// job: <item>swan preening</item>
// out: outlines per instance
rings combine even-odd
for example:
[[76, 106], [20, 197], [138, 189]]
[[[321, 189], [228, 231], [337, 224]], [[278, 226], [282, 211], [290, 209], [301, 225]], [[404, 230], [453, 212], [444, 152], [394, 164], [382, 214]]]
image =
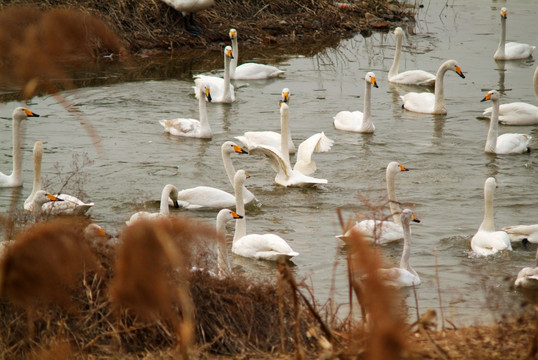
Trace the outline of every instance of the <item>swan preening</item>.
[[512, 242], [517, 241], [521, 241], [526, 240], [531, 243], [538, 243], [538, 224], [531, 225], [518, 225], [503, 227], [502, 230], [507, 232]]
[[296, 164], [292, 169], [290, 164], [288, 146], [288, 132], [289, 108], [286, 102], [281, 102], [280, 106], [282, 126], [281, 143], [280, 150], [271, 146], [259, 145], [251, 150], [252, 154], [258, 153], [264, 154], [271, 164], [276, 173], [275, 182], [280, 185], [285, 186], [310, 186], [316, 184], [323, 184], [327, 183], [327, 179], [319, 179], [308, 176], [316, 170], [316, 163], [310, 158], [314, 152], [328, 152], [332, 146], [334, 141], [326, 137], [324, 132], [318, 133], [311, 136], [300, 144], [298, 148]]
[[[212, 103], [231, 103], [235, 101], [235, 93], [234, 86], [230, 82], [230, 62], [233, 57], [232, 53], [232, 49], [229, 45], [224, 48], [224, 76], [223, 78], [205, 75], [196, 75], [194, 79], [201, 79], [211, 90]], [[195, 90], [195, 94], [198, 99], [201, 95]]]
[[0, 172], [0, 187], [17, 187], [22, 186], [23, 182], [22, 163], [22, 137], [20, 131], [22, 121], [26, 120], [29, 117], [39, 117], [39, 115], [23, 107], [16, 107], [12, 114], [12, 143], [13, 165], [12, 173], [9, 175]]
[[197, 33], [196, 29], [200, 27], [194, 22], [193, 15], [195, 13], [207, 9], [215, 4], [215, 0], [161, 0], [165, 3], [171, 7], [182, 13], [184, 24], [185, 30], [194, 34], [198, 34]]
[[246, 216], [244, 206], [242, 188], [245, 180], [248, 176], [244, 170], [238, 170], [234, 177], [234, 183], [236, 202], [236, 212], [243, 215], [243, 219], [237, 219], [235, 229], [232, 245], [232, 253], [245, 257], [263, 260], [273, 260], [271, 261], [287, 260], [300, 254], [292, 249], [286, 241], [279, 236], [274, 234], [247, 234], [246, 225]]
[[401, 96], [403, 102], [402, 107], [407, 110], [420, 113], [435, 114], [447, 114], [444, 97], [444, 79], [445, 73], [449, 70], [456, 72], [461, 78], [465, 78], [465, 76], [455, 60], [446, 60], [439, 68], [436, 74], [436, 77], [434, 90], [434, 94], [425, 92], [421, 93], [411, 92]]
[[402, 42], [404, 33], [401, 27], [397, 27], [394, 31], [396, 38], [396, 46], [394, 59], [388, 74], [388, 81], [394, 83], [408, 85], [431, 86], [435, 85], [436, 76], [428, 72], [421, 70], [410, 70], [399, 73], [399, 67], [402, 48]]
[[493, 104], [491, 118], [485, 146], [485, 152], [499, 154], [516, 154], [528, 152], [530, 151], [529, 144], [532, 137], [526, 134], [507, 133], [498, 136], [499, 100], [499, 93], [495, 90], [490, 90], [481, 101], [491, 100]]
[[237, 80], [258, 80], [278, 77], [285, 72], [274, 66], [263, 64], [248, 62], [250, 63], [244, 63], [238, 66], [238, 49], [237, 30], [232, 28], [229, 32], [229, 36], [232, 43], [233, 57], [230, 68], [230, 78]]
[[531, 56], [536, 46], [514, 42], [510, 42], [506, 43], [506, 28], [507, 10], [504, 6], [500, 11], [501, 21], [501, 28], [500, 41], [497, 49], [494, 55], [494, 60], [509, 60], [524, 59]]
[[494, 223], [493, 204], [494, 192], [497, 185], [496, 181], [492, 176], [486, 179], [484, 187], [484, 215], [483, 220], [477, 232], [471, 239], [471, 249], [477, 254], [481, 256], [486, 256], [495, 254], [500, 251], [505, 250], [512, 250], [510, 238], [505, 231], [496, 231]]
[[366, 219], [358, 222], [343, 235], [336, 236], [345, 242], [347, 242], [350, 236], [353, 231], [359, 231], [367, 241], [383, 244], [394, 241], [400, 240], [404, 238], [404, 232], [402, 227], [400, 206], [396, 199], [394, 182], [396, 174], [403, 171], [409, 171], [404, 166], [396, 162], [390, 162], [386, 169], [386, 180], [388, 199], [393, 221], [388, 221], [370, 219]]
[[[47, 214], [54, 215], [66, 214], [73, 215], [82, 215], [87, 212], [90, 208], [94, 206], [94, 203], [86, 203], [74, 196], [62, 193], [54, 195], [62, 201], [60, 202], [55, 201], [42, 204], [42, 211]], [[43, 145], [41, 141], [35, 141], [33, 152], [34, 164], [34, 175], [32, 192], [31, 193], [24, 203], [24, 209], [28, 211], [34, 211], [36, 193], [42, 190], [41, 171], [41, 166], [43, 151]]]
[[375, 75], [373, 72], [368, 72], [365, 77], [365, 91], [363, 112], [357, 111], [349, 112], [351, 111], [340, 111], [334, 118], [333, 124], [336, 129], [347, 131], [363, 133], [374, 133], [375, 127], [371, 120], [371, 113], [370, 109], [371, 105], [371, 86], [378, 88]]
[[[281, 150], [281, 134], [286, 131], [288, 135], [288, 146], [289, 154], [295, 154], [296, 149], [291, 136], [291, 133], [288, 122], [284, 122], [281, 117], [281, 131], [280, 133], [272, 131], [255, 131], [245, 132], [243, 135], [235, 137], [238, 140], [245, 146], [248, 151], [259, 145], [264, 145], [273, 147], [277, 149]], [[282, 102], [289, 103], [290, 90], [287, 88], [282, 89]], [[283, 131], [283, 126], [287, 126], [289, 127]]]
[[202, 138], [212, 138], [212, 132], [209, 124], [207, 112], [206, 101], [211, 102], [212, 100], [210, 88], [202, 79], [195, 79], [195, 90], [197, 95], [199, 106], [199, 112], [200, 120], [197, 120], [189, 118], [179, 118], [168, 120], [160, 120], [159, 123], [164, 127], [164, 131], [170, 133], [171, 135], [178, 136]]
[[175, 186], [171, 184], [167, 184], [163, 189], [161, 194], [160, 207], [160, 211], [157, 213], [153, 213], [142, 211], [134, 213], [126, 223], [128, 225], [130, 225], [137, 221], [142, 220], [151, 220], [158, 219], [163, 217], [167, 217], [169, 214], [168, 198], [172, 199], [175, 208], [179, 208], [179, 205], [177, 203], [177, 198], [178, 190]]
[[535, 267], [526, 267], [520, 270], [514, 283], [515, 286], [529, 289], [538, 289], [538, 247], [537, 249], [535, 259]]

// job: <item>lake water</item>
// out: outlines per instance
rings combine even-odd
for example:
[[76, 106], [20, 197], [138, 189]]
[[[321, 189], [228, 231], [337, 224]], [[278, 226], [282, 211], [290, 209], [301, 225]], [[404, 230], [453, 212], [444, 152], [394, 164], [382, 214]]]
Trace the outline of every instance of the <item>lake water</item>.
[[[254, 156], [233, 156], [235, 168], [244, 168], [251, 175], [246, 184], [261, 202], [256, 206], [247, 206], [248, 232], [271, 232], [283, 236], [300, 255], [292, 260], [297, 277], [311, 279], [316, 297], [322, 303], [330, 295], [333, 275], [336, 289], [334, 296], [338, 303], [347, 303], [346, 247], [334, 236], [341, 233], [336, 211], [340, 207], [345, 217], [370, 211], [361, 199], [383, 204], [386, 197], [385, 168], [390, 161], [397, 161], [411, 170], [396, 176], [396, 197], [414, 210], [422, 222], [414, 225], [411, 263], [423, 281], [416, 289], [420, 312], [429, 307], [440, 309], [435, 275], [437, 262], [445, 316], [458, 325], [488, 322], [517, 307], [523, 296], [509, 287], [520, 268], [534, 264], [535, 247], [515, 246], [513, 252], [478, 259], [470, 254], [470, 240], [483, 218], [483, 187], [486, 177], [495, 176], [498, 184], [494, 202], [496, 227], [538, 222], [538, 150], [525, 155], [497, 156], [483, 153], [488, 122], [475, 119], [488, 104], [479, 103], [489, 89], [503, 90], [501, 102], [522, 101], [537, 104], [532, 88], [532, 76], [536, 65], [534, 59], [497, 63], [492, 59], [499, 40], [499, 8], [508, 7], [508, 40], [538, 44], [535, 18], [538, 8], [536, 0], [505, 1], [481, 0], [472, 1], [425, 1], [415, 24], [408, 27], [400, 69], [421, 69], [435, 73], [439, 65], [447, 59], [456, 59], [467, 78], [462, 79], [450, 71], [445, 78], [446, 117], [404, 112], [399, 97], [407, 91], [386, 83], [395, 45], [394, 34], [377, 33], [366, 39], [359, 35], [311, 57], [277, 56], [278, 66], [286, 72], [285, 78], [267, 81], [236, 82], [237, 101], [231, 105], [209, 104], [208, 113], [214, 136], [209, 140], [175, 138], [164, 134], [157, 120], [178, 117], [198, 117], [198, 105], [192, 93], [192, 74], [209, 71], [222, 60], [222, 54], [202, 54], [211, 57], [213, 62], [165, 60], [143, 63], [129, 82], [130, 69], [114, 68], [84, 76], [111, 80], [63, 94], [92, 122], [101, 137], [106, 158], [100, 158], [80, 123], [50, 96], [32, 98], [28, 106], [43, 117], [27, 121], [24, 154], [24, 187], [20, 189], [0, 189], [0, 208], [3, 214], [14, 200], [19, 209], [32, 189], [32, 147], [35, 140], [44, 141], [43, 173], [53, 191], [61, 186], [54, 174], [57, 163], [68, 173], [73, 154], [86, 154], [95, 162], [84, 168], [86, 200], [95, 202], [91, 217], [113, 234], [119, 231], [128, 217], [144, 203], [157, 212], [161, 189], [169, 182], [183, 189], [204, 184], [232, 192], [222, 166], [220, 144], [250, 130], [279, 130], [279, 99], [283, 87], [291, 89], [290, 126], [296, 145], [312, 134], [322, 131], [336, 142], [330, 152], [314, 155], [319, 170], [313, 176], [328, 179], [328, 185], [311, 188], [284, 188], [274, 184], [274, 173], [265, 159]], [[379, 88], [372, 90], [372, 118], [377, 130], [371, 136], [334, 130], [332, 117], [341, 110], [363, 110], [364, 74], [370, 70], [376, 73]], [[11, 171], [11, 111], [21, 103], [12, 101], [0, 105], [0, 171]], [[236, 271], [275, 273], [274, 265], [229, 256]], [[537, 150], [538, 126], [509, 127], [500, 126], [500, 132], [519, 132], [533, 135], [531, 146]], [[402, 244], [389, 244], [382, 248], [388, 264], [398, 264]], [[215, 222], [216, 211], [189, 212], [180, 210], [173, 213], [188, 215], [209, 223]], [[415, 299], [412, 290], [403, 290], [412, 316], [415, 311]], [[239, 33], [240, 63], [249, 60], [241, 55], [241, 39]], [[114, 84], [114, 79], [123, 77], [128, 81]], [[157, 67], [159, 71], [143, 71]]]

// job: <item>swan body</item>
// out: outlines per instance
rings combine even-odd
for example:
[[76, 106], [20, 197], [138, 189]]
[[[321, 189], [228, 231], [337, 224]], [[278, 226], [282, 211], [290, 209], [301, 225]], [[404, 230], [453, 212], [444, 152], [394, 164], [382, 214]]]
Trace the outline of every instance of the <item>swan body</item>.
[[[233, 56], [232, 53], [232, 49], [230, 46], [226, 46], [224, 50], [224, 77], [222, 78], [213, 76], [203, 75], [196, 75], [194, 79], [199, 79], [203, 81], [211, 90], [212, 101], [216, 103], [231, 103], [235, 101], [235, 93], [234, 86], [230, 82], [230, 62]], [[199, 92], [195, 91], [196, 98], [199, 98], [200, 96]]]
[[514, 42], [506, 43], [506, 27], [507, 11], [505, 7], [503, 7], [500, 12], [501, 18], [501, 28], [500, 41], [497, 49], [494, 55], [494, 60], [509, 60], [524, 59], [531, 56], [536, 46]]
[[495, 228], [493, 214], [493, 200], [495, 188], [497, 187], [496, 181], [492, 176], [485, 180], [484, 191], [484, 199], [485, 203], [484, 210], [484, 218], [477, 232], [471, 239], [471, 249], [478, 255], [483, 256], [487, 256], [495, 254], [500, 251], [507, 250], [512, 250], [512, 248], [509, 235], [503, 231], [496, 231]]
[[179, 209], [179, 205], [177, 203], [177, 198], [178, 190], [175, 186], [171, 184], [167, 184], [163, 189], [161, 194], [160, 209], [159, 213], [153, 213], [142, 211], [134, 213], [126, 223], [128, 225], [130, 225], [137, 221], [144, 220], [153, 220], [169, 216], [168, 198], [171, 198], [174, 202], [174, 207]]
[[[272, 131], [254, 131], [246, 132], [241, 136], [234, 137], [238, 140], [245, 146], [248, 151], [259, 145], [265, 145], [276, 148], [276, 149], [280, 149], [281, 141], [282, 126], [289, 126], [283, 122], [281, 118], [281, 133], [276, 132]], [[296, 150], [295, 146], [292, 139], [291, 134], [288, 127], [287, 131], [288, 137], [288, 149], [290, 154], [295, 154]], [[290, 92], [288, 88], [284, 88], [282, 91], [282, 101], [288, 103], [289, 99]]]
[[39, 115], [23, 107], [16, 107], [12, 114], [12, 141], [13, 169], [11, 174], [9, 175], [0, 172], [0, 188], [5, 187], [17, 187], [22, 186], [23, 182], [22, 163], [22, 142], [20, 130], [22, 122], [29, 117], [39, 117]]
[[[214, 187], [204, 186], [197, 187], [178, 191], [177, 196], [177, 204], [181, 207], [191, 210], [212, 209], [234, 207], [236, 203], [235, 196], [227, 192]], [[221, 153], [226, 173], [233, 188], [233, 178], [235, 171], [231, 159], [231, 153], [245, 154], [249, 154], [239, 146], [231, 141], [226, 141], [221, 147]], [[249, 203], [256, 200], [255, 195], [243, 186], [245, 203]], [[172, 199], [168, 199], [168, 204], [173, 206], [174, 203]]]
[[411, 92], [401, 96], [403, 103], [402, 108], [414, 112], [432, 114], [447, 114], [444, 97], [444, 79], [445, 73], [449, 70], [456, 72], [460, 77], [465, 78], [465, 76], [461, 70], [461, 69], [455, 60], [448, 60], [441, 65], [437, 71], [434, 90], [434, 94], [425, 92], [421, 93]]
[[199, 110], [200, 120], [198, 120], [187, 118], [180, 118], [169, 120], [160, 120], [159, 123], [164, 127], [164, 131], [170, 133], [171, 135], [178, 136], [201, 138], [205, 138], [210, 139], [212, 136], [212, 132], [208, 120], [206, 104], [206, 99], [209, 103], [212, 100], [209, 86], [203, 83], [203, 80], [199, 79], [195, 79], [195, 87], [199, 104]]
[[[47, 202], [42, 205], [42, 211], [51, 215], [84, 215], [95, 203], [86, 203], [74, 196], [67, 194], [56, 194], [55, 196], [61, 199], [61, 202]], [[34, 210], [34, 199], [38, 191], [42, 190], [41, 171], [41, 167], [43, 151], [43, 145], [41, 141], [35, 141], [33, 152], [34, 164], [34, 175], [32, 192], [31, 193], [24, 203], [24, 209], [30, 212]]]
[[404, 209], [401, 213], [401, 218], [404, 237], [404, 245], [399, 267], [378, 270], [381, 278], [386, 285], [399, 288], [419, 285], [421, 281], [419, 276], [409, 263], [411, 242], [410, 221], [420, 222], [412, 211], [408, 209]]
[[537, 248], [536, 257], [536, 267], [526, 267], [520, 270], [514, 283], [515, 286], [533, 290], [538, 289], [538, 250]]
[[[273, 234], [247, 234], [246, 227], [246, 216], [244, 215], [242, 219], [237, 219], [234, 236], [232, 244], [232, 253], [240, 256], [262, 260], [278, 261], [281, 260], [288, 260], [300, 254], [295, 252], [285, 240], [277, 235]], [[236, 210], [238, 214], [245, 214], [242, 188], [246, 178], [248, 177], [244, 170], [238, 170], [235, 175], [234, 180], [236, 203]]]
[[245, 63], [238, 66], [238, 50], [237, 29], [230, 29], [229, 36], [232, 43], [233, 54], [233, 58], [231, 62], [230, 73], [230, 78], [237, 80], [258, 80], [278, 77], [285, 72], [274, 66], [256, 63]]
[[365, 91], [363, 112], [357, 111], [349, 112], [351, 111], [340, 111], [333, 119], [333, 123], [335, 128], [340, 130], [363, 133], [374, 133], [375, 127], [371, 120], [371, 113], [370, 109], [371, 105], [371, 86], [378, 88], [375, 75], [373, 72], [368, 72], [365, 77]]
[[521, 241], [525, 239], [531, 243], [538, 243], [538, 224], [534, 224], [532, 225], [519, 225], [504, 227], [501, 229], [506, 232], [507, 232], [512, 242], [517, 241]]
[[404, 237], [404, 233], [400, 217], [400, 206], [396, 199], [394, 182], [396, 174], [403, 171], [409, 171], [404, 166], [396, 162], [390, 162], [386, 169], [386, 178], [388, 199], [393, 221], [386, 221], [370, 219], [366, 219], [356, 223], [356, 224], [343, 235], [336, 236], [345, 242], [347, 242], [352, 231], [359, 231], [367, 241], [383, 244], [403, 239]]
[[399, 72], [399, 67], [402, 48], [402, 42], [404, 33], [401, 27], [397, 27], [394, 31], [396, 38], [396, 46], [394, 59], [388, 74], [388, 81], [394, 83], [407, 85], [430, 86], [430, 87], [435, 85], [436, 76], [428, 72], [421, 70], [410, 70], [400, 73]]
[[499, 101], [499, 93], [495, 90], [490, 90], [481, 101], [491, 100], [493, 104], [491, 118], [485, 146], [485, 152], [499, 154], [518, 154], [528, 152], [530, 151], [529, 144], [532, 137], [526, 134], [507, 133], [498, 136]]
[[285, 186], [310, 186], [316, 184], [323, 184], [327, 183], [327, 179], [319, 179], [307, 176], [316, 170], [316, 163], [310, 158], [314, 152], [328, 152], [332, 146], [334, 141], [326, 137], [323, 132], [313, 135], [306, 140], [299, 146], [297, 154], [297, 161], [293, 169], [291, 167], [289, 157], [287, 137], [287, 125], [289, 114], [289, 107], [285, 102], [280, 102], [281, 120], [287, 124], [282, 127], [281, 146], [282, 151], [273, 147], [261, 145], [256, 147], [251, 150], [251, 154], [260, 153], [266, 156], [276, 173], [275, 182], [280, 185]]

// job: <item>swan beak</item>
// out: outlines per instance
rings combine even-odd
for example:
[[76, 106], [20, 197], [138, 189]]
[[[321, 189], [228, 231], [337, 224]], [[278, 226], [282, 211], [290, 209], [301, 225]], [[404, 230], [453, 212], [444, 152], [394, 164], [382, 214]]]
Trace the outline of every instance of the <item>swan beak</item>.
[[228, 55], [231, 59], [235, 59], [234, 58], [232, 54], [232, 50], [230, 49], [231, 50], [227, 50], [227, 57]]
[[250, 177], [246, 171], [245, 174], [245, 175], [247, 179], [250, 178]]
[[235, 219], [242, 219], [243, 217], [243, 216], [236, 213], [235, 211], [231, 210], [232, 217]]
[[414, 212], [413, 215], [412, 221], [418, 223], [422, 222], [416, 217], [415, 213]]
[[179, 204], [177, 200], [173, 200], [173, 204], [174, 208], [179, 208]]
[[55, 196], [51, 194], [47, 194], [47, 198], [48, 197], [50, 201], [64, 201], [64, 200]]
[[460, 77], [465, 78], [465, 76], [462, 71], [460, 67], [458, 66], [456, 66], [456, 72]]
[[399, 164], [399, 167], [401, 171], [409, 171], [409, 169], [405, 168], [403, 165]]
[[209, 102], [213, 101], [212, 100], [211, 96], [210, 91], [207, 87], [205, 90], [205, 94], [208, 101]]
[[491, 94], [489, 93], [485, 95], [485, 97], [480, 101], [483, 102], [491, 99]]
[[234, 150], [236, 153], [243, 154], [248, 154], [248, 152], [240, 147], [241, 146], [235, 145], [233, 145]]
[[34, 113], [28, 109], [25, 108], [24, 110], [28, 118], [29, 117], [38, 117], [41, 115], [39, 115], [35, 113]]
[[372, 77], [371, 79], [371, 83], [375, 88], [379, 88], [378, 87], [375, 77]]
[[230, 39], [234, 39], [236, 36], [236, 32], [235, 30], [231, 30], [229, 34]]
[[281, 102], [285, 102], [285, 103], [289, 102], [289, 94], [288, 92], [284, 92], [282, 95], [282, 99]]
[[501, 17], [505, 19], [507, 19], [507, 12], [508, 11], [504, 10], [502, 11], [501, 12]]

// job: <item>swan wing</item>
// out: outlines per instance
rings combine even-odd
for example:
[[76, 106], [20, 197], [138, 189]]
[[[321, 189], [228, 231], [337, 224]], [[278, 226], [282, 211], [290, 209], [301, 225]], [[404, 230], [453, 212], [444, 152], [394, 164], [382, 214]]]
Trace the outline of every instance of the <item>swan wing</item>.
[[411, 92], [401, 96], [403, 103], [402, 107], [407, 110], [415, 112], [424, 113], [432, 113], [434, 110], [435, 99], [435, 95], [431, 93], [421, 93]]
[[510, 237], [511, 241], [520, 241], [526, 239], [532, 243], [538, 243], [538, 223], [533, 225], [519, 225], [504, 227], [501, 229], [506, 232], [507, 232]]
[[471, 247], [473, 251], [477, 254], [481, 256], [487, 256], [495, 254], [499, 251], [506, 250], [512, 250], [510, 238], [506, 232], [502, 231], [488, 231], [480, 230], [471, 238]]
[[388, 269], [379, 269], [378, 273], [382, 280], [386, 285], [399, 288], [404, 287], [409, 287], [421, 284], [421, 281], [419, 277], [405, 269], [399, 268], [390, 268]]
[[163, 127], [165, 132], [167, 132], [175, 136], [182, 136], [195, 137], [199, 134], [201, 126], [200, 122], [194, 119], [178, 118], [177, 119], [165, 120], [160, 120], [159, 122]]
[[[179, 191], [177, 196], [179, 205], [185, 208], [193, 210], [193, 209], [216, 208], [223, 209], [221, 208], [235, 207], [235, 196], [217, 188], [205, 186], [199, 186], [194, 188], [186, 189]], [[174, 206], [172, 200], [168, 199], [170, 205]]]
[[59, 194], [55, 196], [65, 201], [60, 201], [48, 202], [42, 205], [42, 211], [48, 214], [58, 215], [62, 214], [66, 214], [81, 215], [87, 212], [90, 208], [94, 206], [94, 203], [85, 203], [79, 199], [71, 195], [65, 194]]
[[272, 260], [287, 259], [299, 255], [299, 253], [295, 252], [283, 238], [274, 234], [249, 234], [234, 241], [232, 248], [232, 252], [238, 255], [257, 259]]
[[134, 213], [126, 223], [127, 225], [131, 225], [135, 222], [142, 220], [152, 220], [157, 219], [161, 217], [163, 217], [163, 215], [159, 213], [152, 213], [143, 211], [139, 211], [141, 212]]
[[381, 244], [383, 244], [395, 241], [402, 240], [404, 235], [402, 226], [390, 221], [386, 221], [367, 219], [359, 222], [355, 224], [354, 229], [361, 232], [367, 240]]
[[[198, 80], [205, 83], [209, 86], [211, 92], [212, 102], [218, 102], [216, 103], [227, 102], [231, 102], [235, 101], [235, 92], [233, 84], [229, 84], [230, 90], [229, 95], [230, 93], [230, 98], [225, 98], [224, 93], [225, 82], [223, 78], [213, 76], [203, 75], [195, 75], [195, 83], [197, 79]], [[199, 97], [198, 91], [195, 90], [195, 93], [197, 100]]]
[[250, 151], [253, 148], [260, 145], [264, 145], [276, 148], [276, 149], [280, 149], [281, 136], [279, 133], [272, 131], [253, 131], [249, 132], [246, 132], [241, 136], [234, 137], [241, 142], [246, 149]]
[[505, 59], [522, 59], [530, 57], [534, 51], [535, 47], [528, 44], [519, 43], [515, 42], [510, 42], [505, 44]]
[[497, 143], [495, 151], [498, 154], [508, 154], [523, 153], [529, 151], [529, 143], [532, 138], [528, 135], [524, 134], [507, 133], [500, 135], [497, 139]]
[[[538, 124], [538, 107], [524, 102], [512, 102], [514, 103], [501, 104], [499, 108], [499, 122], [503, 124], [510, 125], [533, 125]], [[493, 108], [489, 107], [484, 110], [483, 115], [491, 115], [492, 109]]]
[[428, 72], [421, 70], [408, 70], [390, 77], [388, 81], [395, 83], [407, 85], [433, 86], [435, 85], [436, 76]]
[[281, 175], [287, 178], [291, 177], [292, 170], [289, 163], [285, 161], [280, 151], [276, 148], [268, 146], [260, 145], [251, 149], [251, 154], [262, 154], [266, 156], [270, 163], [274, 171], [277, 172], [277, 176]]
[[352, 111], [354, 112], [346, 111], [342, 111], [337, 113], [334, 119], [333, 123], [335, 128], [340, 130], [356, 132], [360, 132], [362, 128], [363, 118], [363, 113], [359, 111]]
[[245, 63], [236, 67], [235, 72], [231, 78], [238, 80], [257, 80], [278, 77], [285, 72], [279, 69], [274, 66], [256, 63]]
[[322, 132], [311, 136], [300, 144], [298, 148], [297, 155], [297, 160], [294, 166], [293, 170], [298, 171], [305, 175], [311, 174], [316, 170], [316, 166], [315, 162], [311, 160], [312, 154], [315, 152], [328, 152], [334, 144], [334, 141], [330, 139]]
[[538, 268], [524, 267], [526, 268], [521, 269], [518, 274], [514, 284], [517, 286], [532, 289], [538, 289]]

